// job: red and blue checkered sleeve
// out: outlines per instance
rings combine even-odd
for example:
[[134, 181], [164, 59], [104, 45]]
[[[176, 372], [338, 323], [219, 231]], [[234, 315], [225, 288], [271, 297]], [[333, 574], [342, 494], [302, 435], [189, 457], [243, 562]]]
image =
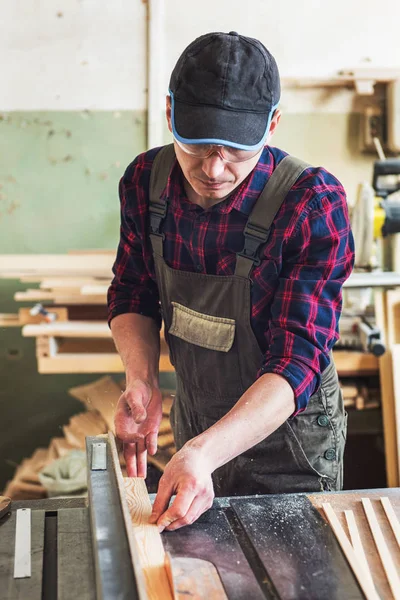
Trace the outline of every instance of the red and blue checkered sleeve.
[[148, 208], [148, 186], [151, 168], [151, 161], [147, 162], [147, 155], [140, 155], [127, 169], [119, 185], [119, 191], [121, 211], [120, 238], [115, 262], [113, 268], [114, 277], [108, 290], [108, 322], [118, 315], [126, 313], [136, 313], [152, 318], [161, 326], [159, 295], [153, 271], [154, 267], [149, 239], [147, 232]]
[[329, 353], [338, 338], [338, 325], [342, 304], [342, 286], [351, 273], [354, 261], [354, 244], [351, 231], [345, 192], [338, 187], [335, 192], [315, 197], [307, 206], [291, 235], [284, 243], [282, 266], [278, 285], [271, 308], [271, 321], [266, 335], [268, 348], [260, 374], [271, 372], [279, 374], [286, 378], [294, 390], [296, 405], [296, 415], [307, 407], [310, 396], [318, 390], [321, 380], [321, 374], [330, 362]]

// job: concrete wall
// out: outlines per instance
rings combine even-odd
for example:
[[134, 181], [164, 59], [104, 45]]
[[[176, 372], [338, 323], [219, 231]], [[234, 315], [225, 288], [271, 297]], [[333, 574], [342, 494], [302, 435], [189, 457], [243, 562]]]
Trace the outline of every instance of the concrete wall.
[[[127, 163], [146, 146], [147, 31], [147, 4], [142, 0], [115, 0], [107, 4], [92, 0], [4, 0], [1, 4], [0, 54], [2, 61], [0, 95], [0, 253], [66, 252], [70, 248], [111, 248], [117, 245], [119, 223], [117, 189], [118, 181]], [[235, 31], [260, 38], [276, 56], [282, 76], [332, 76], [340, 69], [363, 65], [400, 67], [400, 47], [398, 43], [399, 1], [387, 0], [338, 0], [334, 3], [315, 0], [302, 4], [294, 0], [252, 0], [245, 5], [237, 0], [186, 0], [150, 0], [154, 21], [161, 21], [159, 41], [151, 48], [158, 65], [156, 75], [160, 116], [162, 112], [170, 71], [184, 46], [207, 30]], [[3, 329], [0, 335], [0, 485], [11, 475], [14, 464], [48, 441], [80, 406], [66, 395], [68, 387], [97, 378], [85, 376], [38, 376], [32, 340], [22, 340], [19, 330]], [[373, 156], [363, 156], [356, 147], [361, 105], [351, 89], [324, 89], [296, 91], [285, 89], [282, 98], [283, 118], [273, 143], [307, 160], [330, 168], [343, 182], [353, 203], [359, 181], [370, 178]], [[0, 312], [15, 312], [18, 307], [12, 300], [13, 292], [23, 287], [16, 282], [0, 282]], [[167, 132], [159, 142], [169, 139]]]

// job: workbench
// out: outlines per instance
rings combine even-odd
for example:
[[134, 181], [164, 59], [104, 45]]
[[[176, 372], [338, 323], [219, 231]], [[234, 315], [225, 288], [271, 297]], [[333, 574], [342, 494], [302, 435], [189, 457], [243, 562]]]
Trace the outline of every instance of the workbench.
[[[255, 496], [216, 499], [212, 508], [194, 524], [174, 532], [162, 533], [164, 546], [172, 555], [202, 558], [216, 565], [229, 600], [296, 599], [319, 600], [364, 598], [328, 525], [322, 522], [324, 544], [319, 543], [304, 511], [304, 501], [310, 499], [313, 506], [319, 509], [323, 502], [330, 502], [338, 515], [345, 509], [353, 509], [357, 519], [362, 517], [361, 497], [369, 497], [374, 501], [383, 496], [389, 497], [398, 517], [400, 514], [400, 488], [379, 490], [351, 491], [335, 493], [320, 493], [308, 496], [297, 494], [281, 496]], [[0, 587], [2, 600], [97, 600], [87, 498], [55, 499], [13, 502], [11, 513], [0, 520]], [[18, 508], [30, 508], [32, 512], [32, 578], [13, 580], [15, 513]], [[360, 530], [378, 592], [382, 600], [392, 597], [366, 523]], [[134, 600], [139, 597], [131, 588], [133, 574], [122, 560], [113, 576], [114, 591], [102, 597]], [[121, 556], [128, 552], [126, 540], [121, 536], [117, 549]], [[376, 510], [379, 521], [384, 529], [383, 517]], [[111, 540], [103, 539], [101, 543], [107, 545]]]

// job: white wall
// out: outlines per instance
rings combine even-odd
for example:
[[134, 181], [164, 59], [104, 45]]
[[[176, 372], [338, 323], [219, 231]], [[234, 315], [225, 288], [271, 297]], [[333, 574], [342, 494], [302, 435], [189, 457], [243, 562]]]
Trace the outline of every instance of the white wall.
[[0, 110], [110, 110], [121, 109], [144, 110], [146, 105], [146, 6], [142, 0], [111, 0], [107, 2], [99, 0], [0, 0], [0, 55], [1, 59]]
[[[0, 53], [1, 61], [0, 110], [112, 110], [119, 109], [140, 110], [146, 107], [146, 3], [142, 0], [56, 0], [0, 0]], [[399, 40], [400, 0], [308, 0], [304, 3], [297, 0], [249, 0], [245, 2], [237, 0], [147, 0], [157, 8], [161, 2], [165, 4], [164, 35], [158, 50], [165, 66], [160, 73], [160, 89], [166, 91], [170, 72], [182, 49], [196, 37], [208, 31], [231, 30], [259, 38], [277, 58], [282, 77], [315, 76], [333, 76], [340, 69], [363, 65], [383, 67], [400, 67], [400, 45]], [[283, 96], [284, 108], [292, 112], [308, 111], [312, 106], [321, 111], [346, 112], [352, 108], [353, 94], [344, 90], [334, 90], [327, 94], [316, 91], [298, 94], [286, 91]]]

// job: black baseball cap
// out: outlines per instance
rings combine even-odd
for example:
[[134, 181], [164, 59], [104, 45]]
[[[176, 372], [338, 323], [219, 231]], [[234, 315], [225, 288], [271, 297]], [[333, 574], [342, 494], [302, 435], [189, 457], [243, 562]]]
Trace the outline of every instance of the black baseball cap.
[[246, 150], [252, 150], [262, 146], [267, 136], [272, 116], [280, 98], [280, 77], [275, 59], [260, 41], [231, 32], [227, 33], [216, 32], [204, 35], [193, 41], [181, 55], [171, 75], [169, 87], [172, 110], [172, 127], [175, 138], [184, 143], [196, 144], [205, 143], [222, 144]]

